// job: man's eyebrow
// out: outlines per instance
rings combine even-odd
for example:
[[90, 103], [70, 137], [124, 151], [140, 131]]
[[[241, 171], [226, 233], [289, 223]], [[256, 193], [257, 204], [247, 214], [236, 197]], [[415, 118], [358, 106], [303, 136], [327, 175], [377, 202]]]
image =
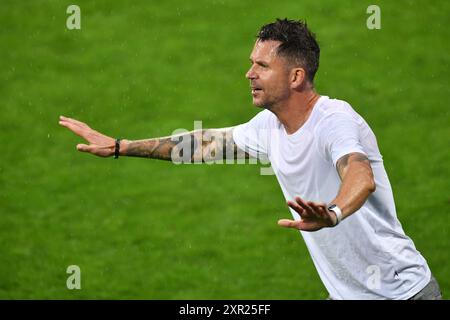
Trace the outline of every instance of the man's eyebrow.
[[251, 58], [249, 58], [249, 61], [252, 63], [256, 62], [255, 63], [259, 65], [267, 66], [269, 64], [266, 62], [261, 60], [257, 60], [253, 61], [253, 59]]

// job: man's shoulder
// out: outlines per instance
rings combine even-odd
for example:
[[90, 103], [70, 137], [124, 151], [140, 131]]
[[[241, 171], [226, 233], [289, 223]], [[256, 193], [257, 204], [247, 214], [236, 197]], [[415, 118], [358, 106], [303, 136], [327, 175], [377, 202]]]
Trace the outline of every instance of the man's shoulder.
[[362, 118], [353, 108], [348, 101], [332, 98], [334, 99], [324, 96], [320, 104], [316, 113], [316, 124], [321, 123], [325, 121], [331, 121], [337, 118], [345, 118], [350, 119], [359, 123], [364, 120]]
[[325, 116], [336, 113], [346, 113], [351, 114], [355, 113], [355, 111], [351, 105], [347, 101], [339, 99], [334, 98], [330, 98], [327, 96], [323, 96], [323, 99], [319, 106], [319, 113], [323, 116]]

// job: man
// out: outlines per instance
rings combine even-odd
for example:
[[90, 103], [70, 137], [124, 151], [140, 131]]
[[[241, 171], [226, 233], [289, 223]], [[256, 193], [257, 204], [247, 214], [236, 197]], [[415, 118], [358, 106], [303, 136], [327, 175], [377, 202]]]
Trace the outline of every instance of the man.
[[[415, 248], [412, 240], [405, 235], [397, 218], [392, 191], [373, 132], [363, 118], [355, 112], [348, 103], [319, 95], [314, 89], [313, 80], [319, 64], [320, 48], [304, 22], [278, 19], [273, 23], [262, 26], [250, 57], [250, 68], [246, 75], [250, 82], [253, 104], [264, 109], [248, 122], [231, 128], [195, 131], [177, 136], [134, 141], [113, 139], [91, 129], [84, 123], [65, 117], [60, 117], [60, 123], [90, 143], [77, 145], [77, 150], [105, 157], [122, 155], [172, 160], [180, 156], [189, 161], [211, 161], [225, 158], [231, 149], [233, 157], [264, 157], [270, 161], [294, 219], [283, 219], [278, 222], [280, 226], [300, 230], [319, 274], [332, 299], [440, 299], [440, 289], [425, 260]], [[213, 134], [214, 139], [202, 139]], [[186, 146], [192, 147], [186, 156]]]

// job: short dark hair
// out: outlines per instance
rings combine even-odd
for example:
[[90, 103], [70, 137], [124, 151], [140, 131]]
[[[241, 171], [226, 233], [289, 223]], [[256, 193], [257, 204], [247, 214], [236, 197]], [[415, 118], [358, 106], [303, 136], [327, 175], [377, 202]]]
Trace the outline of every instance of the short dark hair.
[[257, 36], [260, 41], [272, 40], [281, 42], [276, 53], [288, 59], [289, 61], [301, 66], [305, 69], [306, 73], [307, 79], [312, 83], [319, 66], [320, 49], [313, 33], [308, 28], [306, 22], [284, 19], [276, 19], [276, 21], [262, 26]]

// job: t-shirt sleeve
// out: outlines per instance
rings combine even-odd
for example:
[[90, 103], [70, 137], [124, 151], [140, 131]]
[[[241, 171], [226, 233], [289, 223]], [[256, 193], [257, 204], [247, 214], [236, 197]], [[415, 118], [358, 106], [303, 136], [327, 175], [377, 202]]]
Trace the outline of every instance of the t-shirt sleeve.
[[345, 113], [334, 113], [326, 116], [318, 125], [316, 133], [318, 136], [318, 147], [325, 158], [331, 160], [335, 167], [337, 162], [344, 155], [355, 152], [367, 155], [361, 143], [360, 134], [360, 126], [356, 119], [350, 115]]
[[251, 156], [257, 158], [262, 158], [268, 159], [268, 138], [269, 132], [268, 127], [268, 123], [270, 116], [268, 109], [260, 112], [253, 118], [248, 122], [234, 127], [233, 132], [233, 138], [236, 145], [242, 150], [246, 152]]

